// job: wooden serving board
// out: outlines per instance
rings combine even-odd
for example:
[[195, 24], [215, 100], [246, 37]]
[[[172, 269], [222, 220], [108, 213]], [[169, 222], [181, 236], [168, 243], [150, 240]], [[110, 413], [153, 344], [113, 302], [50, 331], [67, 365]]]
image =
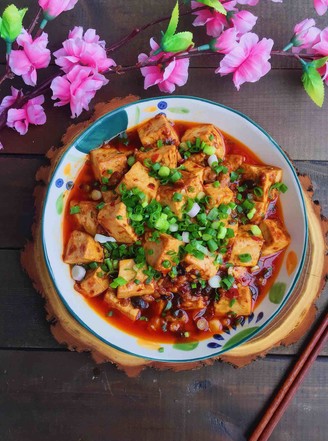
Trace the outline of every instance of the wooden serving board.
[[272, 348], [281, 345], [289, 345], [300, 339], [306, 332], [314, 320], [316, 311], [315, 302], [323, 289], [328, 272], [328, 260], [326, 244], [326, 237], [328, 230], [328, 220], [322, 217], [320, 207], [312, 202], [313, 188], [308, 176], [299, 176], [303, 188], [309, 224], [309, 242], [306, 262], [300, 279], [295, 289], [281, 312], [264, 330], [251, 340], [221, 356], [205, 360], [185, 363], [178, 363], [156, 362], [125, 354], [109, 346], [90, 333], [73, 318], [64, 306], [53, 285], [43, 257], [41, 234], [41, 214], [46, 189], [55, 166], [62, 155], [75, 137], [91, 123], [107, 112], [125, 104], [138, 100], [138, 97], [131, 95], [125, 98], [117, 98], [107, 103], [101, 103], [96, 106], [94, 114], [90, 120], [79, 124], [70, 126], [62, 140], [63, 146], [57, 149], [51, 149], [46, 156], [50, 159], [50, 166], [40, 168], [36, 176], [38, 183], [34, 192], [36, 213], [33, 228], [33, 241], [28, 243], [22, 253], [21, 258], [22, 265], [32, 279], [34, 287], [45, 299], [45, 306], [53, 335], [60, 344], [64, 344], [71, 350], [90, 352], [97, 363], [110, 361], [126, 372], [130, 376], [138, 375], [146, 366], [177, 371], [192, 369], [205, 365], [213, 364], [215, 360], [219, 359], [239, 367], [244, 366], [259, 357], [263, 357]]

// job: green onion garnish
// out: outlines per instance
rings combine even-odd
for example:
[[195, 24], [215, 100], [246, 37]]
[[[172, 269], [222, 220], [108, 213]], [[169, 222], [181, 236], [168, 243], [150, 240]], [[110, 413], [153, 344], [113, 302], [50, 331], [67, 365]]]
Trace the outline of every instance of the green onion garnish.
[[238, 257], [241, 262], [244, 263], [250, 262], [252, 260], [252, 256], [248, 253], [244, 253], [246, 254], [240, 254]]
[[258, 187], [255, 187], [253, 191], [255, 195], [255, 196], [260, 197], [263, 195], [263, 191], [262, 188]]
[[104, 209], [105, 203], [106, 202], [102, 202], [100, 203], [95, 207], [99, 210], [101, 210], [103, 207]]
[[70, 214], [76, 214], [80, 213], [80, 207], [78, 205], [70, 207]]
[[127, 280], [122, 277], [118, 276], [120, 277], [115, 278], [111, 284], [110, 283], [110, 287], [115, 289], [116, 288], [120, 286], [123, 286], [128, 283]]
[[136, 160], [134, 156], [129, 156], [127, 160], [128, 165], [131, 167], [132, 167], [132, 166], [135, 162]]
[[262, 233], [260, 229], [257, 225], [253, 225], [250, 227], [250, 231], [251, 231], [253, 235], [258, 237], [262, 235]]
[[172, 199], [174, 202], [178, 202], [182, 201], [183, 195], [180, 193], [175, 192], [172, 198]]

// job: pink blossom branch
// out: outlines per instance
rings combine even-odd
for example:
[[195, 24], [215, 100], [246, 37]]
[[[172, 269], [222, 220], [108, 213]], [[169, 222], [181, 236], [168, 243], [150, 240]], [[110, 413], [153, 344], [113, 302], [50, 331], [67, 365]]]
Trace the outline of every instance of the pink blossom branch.
[[[169, 15], [150, 22], [138, 28], [133, 29], [132, 31], [120, 40], [118, 42], [114, 43], [107, 48], [106, 47], [106, 52], [109, 53], [113, 52], [122, 46], [130, 41], [140, 33], [145, 30], [154, 25], [170, 20], [171, 16], [172, 15]], [[193, 9], [180, 13], [180, 17], [189, 15], [194, 12], [202, 10], [207, 8], [207, 6], [197, 8]]]
[[39, 8], [39, 9], [34, 19], [28, 29], [28, 33], [31, 34], [32, 34], [33, 31], [36, 26], [37, 25], [40, 18], [43, 10], [41, 9], [43, 8]]
[[[0, 77], [0, 86], [5, 80], [9, 79], [13, 79], [15, 76], [13, 72], [11, 70], [9, 66], [9, 57], [7, 54], [6, 61], [6, 70], [2, 77]], [[39, 9], [31, 24], [28, 29], [28, 32], [31, 34], [33, 31], [39, 20], [42, 13], [42, 8], [39, 8]], [[19, 48], [16, 41], [13, 45], [13, 49], [16, 50]]]

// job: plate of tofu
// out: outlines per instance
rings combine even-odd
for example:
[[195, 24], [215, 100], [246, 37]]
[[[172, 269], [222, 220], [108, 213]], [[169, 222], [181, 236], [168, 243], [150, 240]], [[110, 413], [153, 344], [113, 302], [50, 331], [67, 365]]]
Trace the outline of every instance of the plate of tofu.
[[294, 289], [301, 273], [306, 255], [308, 237], [306, 211], [301, 187], [294, 169], [286, 154], [264, 130], [246, 116], [225, 106], [196, 97], [171, 96], [141, 100], [110, 112], [94, 122], [65, 149], [51, 177], [43, 209], [42, 224], [43, 251], [48, 270], [60, 298], [71, 315], [87, 330], [103, 342], [123, 352], [147, 359], [171, 362], [195, 361], [219, 355], [231, 350], [258, 334], [281, 311]]

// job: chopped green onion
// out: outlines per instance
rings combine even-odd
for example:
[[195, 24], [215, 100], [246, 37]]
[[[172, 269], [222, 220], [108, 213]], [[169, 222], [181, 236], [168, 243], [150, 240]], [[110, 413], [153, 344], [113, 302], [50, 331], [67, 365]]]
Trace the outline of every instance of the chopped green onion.
[[253, 235], [258, 237], [262, 235], [261, 229], [256, 225], [252, 225], [250, 228], [250, 232], [251, 231]]
[[207, 245], [210, 251], [213, 252], [217, 250], [219, 248], [216, 242], [212, 239], [210, 239], [207, 243]]
[[243, 263], [247, 263], [251, 261], [252, 260], [252, 256], [248, 253], [244, 253], [246, 254], [241, 254], [238, 256], [239, 260]]
[[213, 146], [206, 145], [204, 149], [203, 150], [204, 153], [209, 156], [215, 153], [216, 151], [215, 147]]
[[89, 264], [89, 268], [92, 269], [97, 269], [98, 267], [98, 263], [96, 262], [92, 262]]
[[209, 140], [212, 141], [214, 140], [214, 135], [212, 134], [209, 135]]
[[224, 239], [227, 233], [227, 228], [221, 225], [218, 230], [217, 238], [220, 239]]
[[170, 168], [166, 166], [161, 166], [161, 167], [158, 171], [158, 175], [161, 177], [168, 177], [170, 174]]
[[221, 280], [221, 287], [223, 284], [223, 287], [227, 290], [229, 290], [232, 286], [233, 285], [235, 280], [233, 276], [227, 275], [229, 276], [227, 276]]
[[175, 171], [170, 178], [170, 180], [173, 184], [174, 183], [180, 179], [181, 179], [182, 175], [179, 171]]
[[109, 182], [109, 178], [105, 177], [102, 177], [101, 180], [103, 184], [108, 184]]
[[70, 207], [70, 214], [76, 214], [80, 213], [80, 207], [78, 205]]
[[113, 170], [112, 169], [108, 169], [107, 172], [109, 174], [113, 174]]
[[214, 188], [218, 188], [220, 186], [220, 182], [218, 181], [214, 181], [216, 182], [212, 182], [214, 183], [212, 184]]
[[229, 304], [229, 307], [232, 307], [235, 303], [236, 302], [236, 298], [232, 298]]
[[251, 220], [254, 216], [256, 212], [256, 210], [257, 209], [253, 208], [247, 213], [247, 218]]
[[181, 193], [175, 192], [172, 198], [172, 199], [174, 202], [178, 202], [182, 201], [183, 195]]
[[219, 213], [219, 211], [217, 207], [213, 207], [215, 208], [212, 208], [208, 214], [208, 217], [207, 215], [208, 220], [213, 221], [218, 217]]
[[123, 218], [123, 216], [119, 215], [115, 217], [117, 218], [115, 219], [122, 220]]
[[163, 142], [160, 138], [158, 141], [157, 139], [157, 147], [159, 148], [163, 146]]
[[212, 235], [208, 234], [206, 234], [206, 233], [202, 235], [202, 239], [205, 241], [208, 241], [212, 239]]
[[127, 280], [122, 277], [118, 276], [120, 277], [115, 278], [111, 284], [110, 283], [110, 287], [115, 289], [116, 288], [120, 286], [126, 285], [128, 282]]
[[100, 203], [95, 207], [99, 210], [100, 210], [104, 208], [105, 204], [105, 202], [102, 202]]
[[109, 311], [107, 314], [108, 317], [112, 317], [113, 315], [113, 311]]
[[169, 260], [165, 260], [162, 262], [162, 266], [167, 269], [171, 267], [171, 262]]
[[133, 156], [129, 156], [127, 160], [127, 163], [131, 168], [132, 166], [136, 161], [136, 158]]
[[255, 187], [253, 191], [255, 195], [255, 196], [260, 197], [263, 195], [263, 191], [262, 188], [258, 187]]

